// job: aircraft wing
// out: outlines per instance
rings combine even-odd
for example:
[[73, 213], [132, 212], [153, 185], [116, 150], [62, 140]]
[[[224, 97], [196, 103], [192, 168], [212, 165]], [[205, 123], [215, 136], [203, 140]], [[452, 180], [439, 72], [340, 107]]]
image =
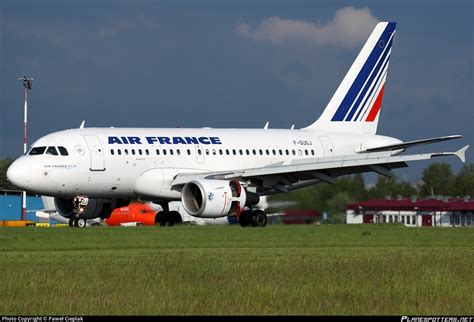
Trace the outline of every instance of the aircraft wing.
[[397, 144], [388, 145], [379, 147], [364, 149], [355, 152], [359, 153], [376, 152], [385, 151], [390, 151], [408, 148], [415, 146], [423, 145], [428, 144], [445, 141], [461, 138], [464, 136], [460, 135], [449, 135], [451, 136], [446, 136], [419, 140], [404, 142]]
[[366, 172], [374, 172], [391, 177], [390, 169], [405, 167], [407, 166], [406, 162], [423, 160], [427, 160], [433, 157], [455, 155], [465, 162], [465, 152], [470, 145], [467, 145], [455, 152], [444, 152], [404, 155], [392, 155], [391, 151], [375, 152], [369, 152], [362, 154], [346, 155], [342, 156], [295, 160], [290, 163], [278, 163], [263, 167], [238, 170], [234, 171], [208, 172], [188, 174], [190, 173], [178, 174], [173, 181], [172, 186], [178, 189], [189, 181], [197, 179], [207, 179], [228, 180], [237, 179], [249, 182], [257, 187], [257, 192], [261, 194], [265, 194], [277, 192], [285, 192], [311, 185], [320, 182], [334, 183], [337, 177], [344, 175]]

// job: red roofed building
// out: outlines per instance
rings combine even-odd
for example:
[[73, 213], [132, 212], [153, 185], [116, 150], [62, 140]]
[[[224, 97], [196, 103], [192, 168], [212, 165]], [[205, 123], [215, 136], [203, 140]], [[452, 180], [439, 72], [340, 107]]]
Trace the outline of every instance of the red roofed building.
[[346, 209], [346, 220], [348, 224], [365, 223], [386, 223], [397, 222], [402, 223], [407, 226], [435, 226], [454, 227], [465, 226], [474, 227], [474, 200], [469, 198], [453, 198], [443, 197], [435, 198], [434, 197], [423, 199], [408, 198], [398, 199], [377, 199], [355, 203], [348, 205]]

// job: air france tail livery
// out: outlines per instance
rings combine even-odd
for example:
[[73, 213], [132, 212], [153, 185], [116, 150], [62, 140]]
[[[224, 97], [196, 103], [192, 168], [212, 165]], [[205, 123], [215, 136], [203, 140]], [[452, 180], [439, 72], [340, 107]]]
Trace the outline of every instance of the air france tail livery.
[[37, 140], [27, 154], [16, 160], [8, 169], [7, 176], [12, 183], [26, 190], [55, 198], [55, 205], [59, 213], [70, 220], [70, 225], [84, 227], [87, 219], [108, 217], [114, 208], [122, 206], [135, 199], [155, 202], [163, 207], [156, 217], [156, 222], [163, 225], [182, 221], [178, 212], [169, 211], [168, 202], [181, 201], [185, 209], [190, 215], [203, 218], [214, 218], [236, 215], [242, 226], [266, 226], [267, 218], [266, 213], [256, 207], [261, 196], [289, 191], [322, 182], [333, 183], [338, 176], [369, 171], [390, 176], [390, 169], [408, 166], [406, 162], [429, 159], [436, 156], [457, 155], [464, 163], [466, 146], [455, 152], [401, 155], [408, 147], [460, 138], [456, 135], [406, 142], [394, 138], [375, 134], [379, 119], [396, 24], [392, 22], [382, 22], [377, 25], [320, 117], [314, 123], [303, 129], [265, 129], [99, 128], [78, 128], [52, 133]]

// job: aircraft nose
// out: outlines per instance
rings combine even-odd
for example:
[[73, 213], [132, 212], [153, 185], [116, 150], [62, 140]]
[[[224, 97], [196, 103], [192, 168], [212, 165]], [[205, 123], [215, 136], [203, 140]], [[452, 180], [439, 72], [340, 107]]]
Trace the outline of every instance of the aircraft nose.
[[20, 188], [27, 188], [30, 179], [27, 173], [27, 169], [24, 164], [23, 160], [19, 159], [12, 163], [8, 169], [6, 174], [9, 181], [16, 186]]

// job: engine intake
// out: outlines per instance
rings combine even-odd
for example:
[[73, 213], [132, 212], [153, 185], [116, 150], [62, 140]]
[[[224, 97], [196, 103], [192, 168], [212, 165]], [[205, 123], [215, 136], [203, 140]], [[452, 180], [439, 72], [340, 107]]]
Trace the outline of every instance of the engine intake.
[[[238, 180], [227, 181], [221, 180], [199, 179], [201, 180], [193, 180], [185, 184], [182, 191], [181, 201], [186, 212], [195, 217], [211, 218], [222, 217], [230, 215], [239, 215], [246, 203], [247, 197], [247, 193]], [[251, 200], [256, 200], [253, 195]]]

